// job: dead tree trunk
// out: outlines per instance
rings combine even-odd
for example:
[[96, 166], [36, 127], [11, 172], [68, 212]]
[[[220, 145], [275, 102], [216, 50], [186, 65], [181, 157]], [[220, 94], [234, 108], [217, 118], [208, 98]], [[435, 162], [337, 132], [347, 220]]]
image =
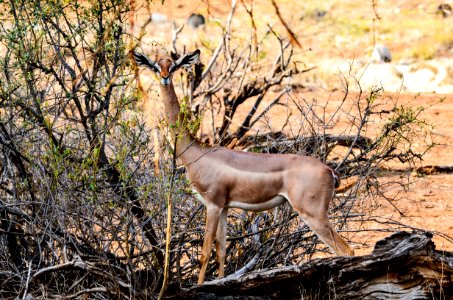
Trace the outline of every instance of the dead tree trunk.
[[291, 266], [254, 272], [238, 277], [229, 277], [219, 280], [215, 280], [193, 288], [174, 292], [167, 298], [202, 299], [376, 299], [453, 299], [453, 253], [437, 251], [429, 233], [412, 232], [398, 232], [378, 242], [372, 254], [358, 257], [338, 257], [322, 259], [316, 259], [299, 266]]

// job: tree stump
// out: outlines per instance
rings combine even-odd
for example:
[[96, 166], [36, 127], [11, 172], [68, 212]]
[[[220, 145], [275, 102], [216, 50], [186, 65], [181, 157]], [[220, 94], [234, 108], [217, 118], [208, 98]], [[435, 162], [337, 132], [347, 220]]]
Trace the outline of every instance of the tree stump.
[[401, 231], [377, 242], [373, 251], [370, 255], [354, 257], [337, 257], [311, 260], [299, 266], [290, 266], [273, 269], [262, 270], [235, 277], [229, 277], [204, 283], [203, 285], [177, 291], [170, 292], [166, 297], [175, 299], [179, 298], [190, 299], [453, 299], [453, 253], [436, 251], [431, 234], [418, 232], [409, 233]]

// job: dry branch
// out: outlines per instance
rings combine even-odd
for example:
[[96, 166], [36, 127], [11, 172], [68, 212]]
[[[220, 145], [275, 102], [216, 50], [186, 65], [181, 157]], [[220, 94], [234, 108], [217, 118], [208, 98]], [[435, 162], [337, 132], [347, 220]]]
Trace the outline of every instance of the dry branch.
[[275, 1], [273, 0], [271, 0], [272, 4], [275, 9], [277, 15], [281, 23], [284, 27], [288, 34], [292, 43], [296, 44], [299, 48], [302, 48], [302, 46], [298, 40], [297, 39], [295, 34], [290, 28], [283, 17], [282, 17], [279, 9]]
[[426, 165], [428, 166], [423, 166], [418, 168], [417, 167], [415, 171], [418, 173], [426, 175], [443, 174], [452, 174], [453, 172], [453, 166], [448, 166], [430, 165]]
[[371, 144], [371, 139], [366, 137], [360, 136], [359, 137], [347, 135], [335, 135], [327, 134], [322, 137], [318, 136], [300, 137], [288, 137], [281, 132], [276, 132], [269, 134], [264, 134], [253, 136], [248, 136], [242, 140], [241, 146], [248, 150], [251, 148], [272, 153], [281, 153], [283, 149], [293, 149], [298, 152], [312, 152], [308, 149], [315, 147], [321, 138], [324, 143], [339, 146], [364, 149]]
[[203, 299], [249, 299], [253, 298], [268, 299], [293, 299], [297, 298], [310, 299], [363, 299], [367, 298], [380, 299], [446, 299], [453, 294], [453, 253], [442, 252], [436, 250], [430, 233], [414, 232], [398, 232], [382, 240], [378, 241], [372, 254], [359, 257], [340, 257], [311, 260], [299, 266], [291, 266], [257, 271], [241, 276], [232, 276], [219, 280], [215, 280], [193, 288], [172, 293], [168, 298]]

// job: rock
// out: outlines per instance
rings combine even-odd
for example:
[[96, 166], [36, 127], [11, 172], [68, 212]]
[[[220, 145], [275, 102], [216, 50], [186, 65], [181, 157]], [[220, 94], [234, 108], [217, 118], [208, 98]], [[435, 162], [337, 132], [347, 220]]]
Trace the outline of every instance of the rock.
[[376, 44], [373, 50], [371, 57], [372, 61], [375, 62], [379, 63], [384, 62], [386, 63], [391, 62], [392, 58], [390, 51], [385, 45], [381, 44]]
[[187, 24], [193, 28], [196, 29], [205, 24], [205, 19], [203, 15], [194, 13], [193, 14], [192, 13], [188, 19]]
[[168, 20], [167, 16], [159, 13], [152, 13], [150, 17], [152, 21], [152, 22], [159, 23], [164, 23], [168, 21]]
[[442, 3], [444, 4], [440, 4], [437, 8], [437, 11], [445, 18], [451, 15], [452, 14], [452, 10], [451, 5], [450, 5], [446, 3]]

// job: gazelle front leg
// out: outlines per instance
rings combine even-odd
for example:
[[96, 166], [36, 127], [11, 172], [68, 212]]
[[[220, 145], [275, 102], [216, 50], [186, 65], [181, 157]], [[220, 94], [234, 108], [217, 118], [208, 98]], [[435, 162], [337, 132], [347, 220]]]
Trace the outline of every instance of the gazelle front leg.
[[324, 243], [328, 245], [337, 256], [354, 256], [354, 252], [351, 248], [335, 230], [331, 225], [327, 216], [316, 217], [308, 216], [304, 216], [303, 219], [307, 224], [317, 235]]
[[224, 208], [221, 212], [219, 222], [217, 229], [216, 238], [216, 247], [217, 261], [219, 265], [218, 272], [218, 277], [223, 279], [224, 275], [224, 271], [226, 251], [226, 240], [227, 226], [227, 222], [228, 208]]
[[204, 281], [206, 271], [209, 260], [211, 254], [213, 241], [216, 233], [222, 208], [219, 207], [213, 204], [208, 203], [206, 208], [207, 208], [206, 228], [204, 240], [202, 250], [200, 262], [201, 264], [201, 268], [198, 279], [198, 285], [202, 284]]

